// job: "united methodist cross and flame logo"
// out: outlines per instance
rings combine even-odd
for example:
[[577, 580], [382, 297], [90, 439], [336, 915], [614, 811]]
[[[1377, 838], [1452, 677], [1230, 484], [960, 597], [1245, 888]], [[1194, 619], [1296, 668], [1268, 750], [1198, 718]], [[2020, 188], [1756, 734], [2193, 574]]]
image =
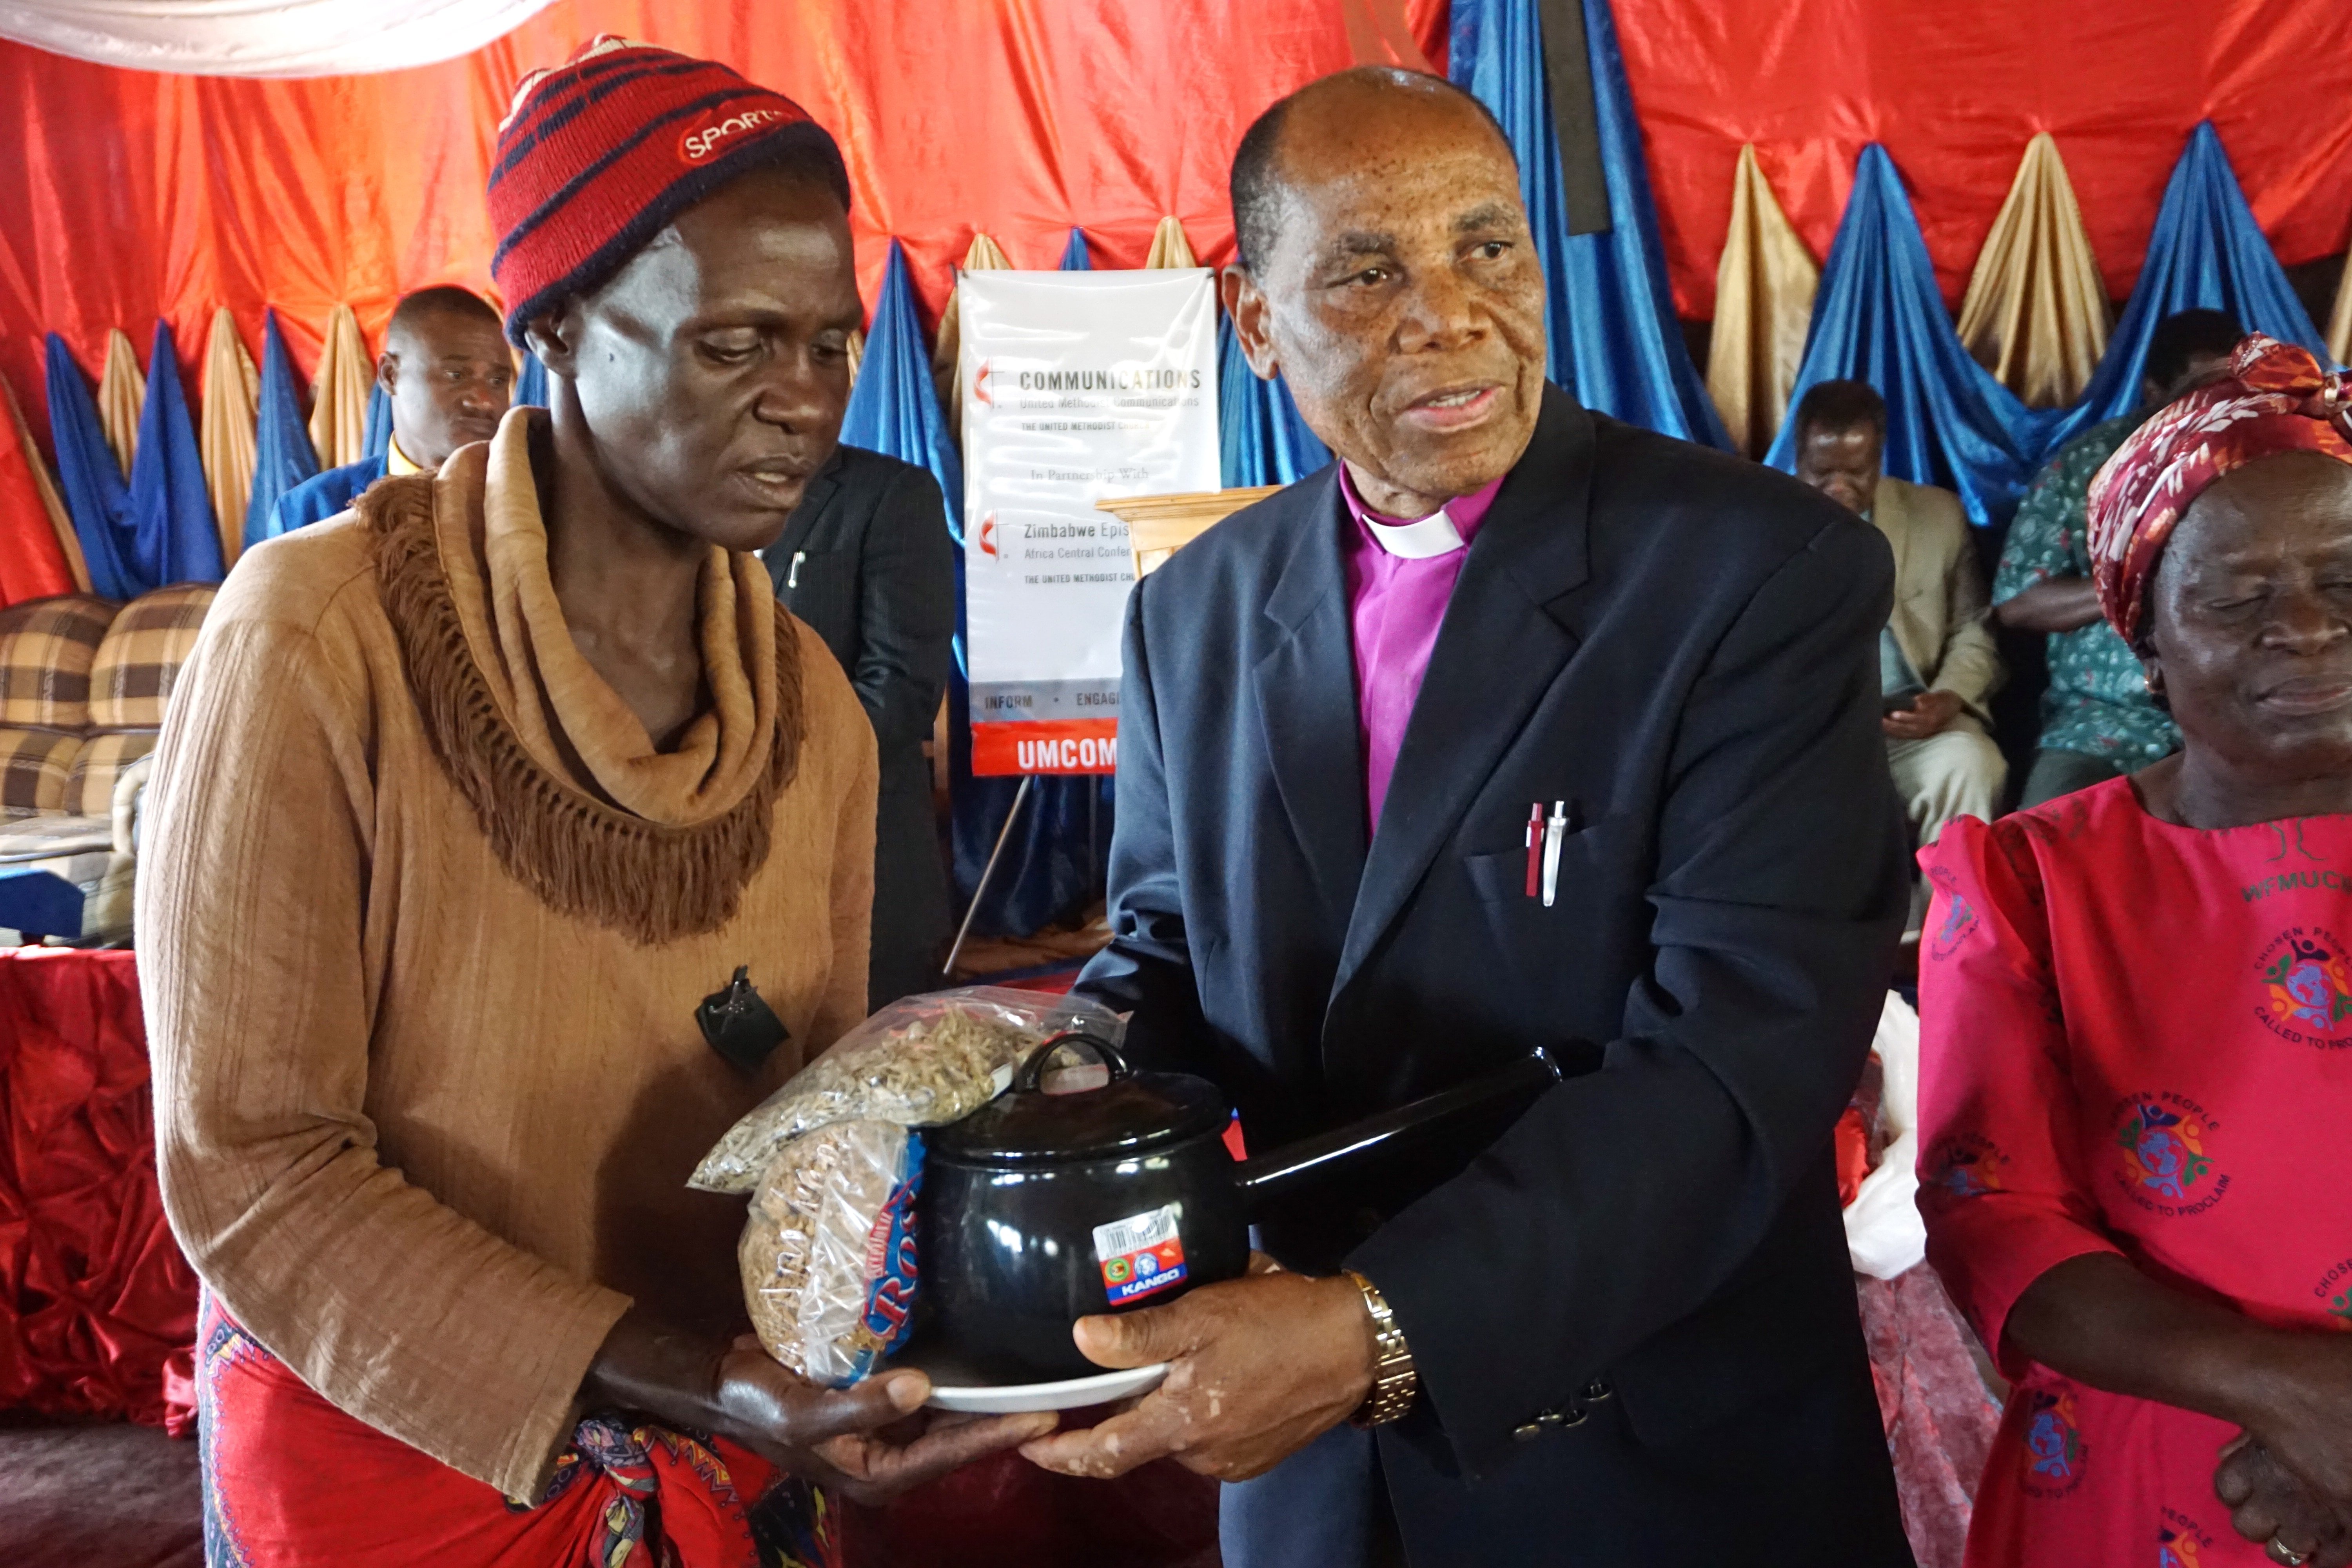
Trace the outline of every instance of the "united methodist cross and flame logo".
[[2200, 1543], [2194, 1537], [2176, 1531], [2168, 1527], [2159, 1527], [2158, 1537], [2158, 1568], [2200, 1568]]
[[2076, 1422], [2075, 1402], [2072, 1391], [2035, 1391], [2030, 1395], [2026, 1438], [2032, 1475], [2063, 1486], [2075, 1480], [2086, 1451]]
[[2213, 1163], [2203, 1147], [2208, 1130], [2198, 1116], [2171, 1109], [2152, 1100], [2143, 1099], [2130, 1102], [2115, 1136], [2127, 1177], [2155, 1194], [2174, 1200], [2185, 1199], [2210, 1171]]
[[973, 400], [984, 405], [992, 406], [993, 399], [990, 385], [992, 376], [992, 361], [984, 359], [979, 363], [973, 376], [971, 392]]
[[2268, 989], [2270, 1009], [2276, 1019], [2311, 1032], [2333, 1035], [2344, 1029], [2352, 1014], [2352, 975], [2339, 944], [2330, 932], [2297, 931], [2286, 933], [2275, 959], [2262, 976]]

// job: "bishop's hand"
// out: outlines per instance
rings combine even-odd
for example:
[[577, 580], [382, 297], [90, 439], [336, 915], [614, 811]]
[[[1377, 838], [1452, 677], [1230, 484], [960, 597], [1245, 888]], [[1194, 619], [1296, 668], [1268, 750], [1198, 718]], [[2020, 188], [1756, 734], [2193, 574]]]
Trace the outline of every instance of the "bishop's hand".
[[1061, 1432], [1024, 1444], [1023, 1454], [1046, 1469], [1081, 1477], [1113, 1478], [1157, 1458], [1172, 1458], [1194, 1471], [1223, 1480], [1244, 1479], [1263, 1473], [1357, 1411], [1370, 1390], [1377, 1356], [1374, 1327], [1360, 1290], [1345, 1275], [1317, 1279], [1282, 1270], [1261, 1254], [1244, 1278], [1199, 1288], [1167, 1306], [1080, 1320], [1073, 1331], [1080, 1351], [1097, 1364], [1117, 1369], [1171, 1363], [1164, 1383], [1093, 1428]]

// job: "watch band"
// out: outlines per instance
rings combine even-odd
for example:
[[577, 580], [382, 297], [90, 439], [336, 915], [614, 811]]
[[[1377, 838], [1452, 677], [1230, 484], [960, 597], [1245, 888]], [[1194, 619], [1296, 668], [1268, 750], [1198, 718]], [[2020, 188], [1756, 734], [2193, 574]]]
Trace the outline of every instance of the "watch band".
[[1360, 1289], [1373, 1322], [1377, 1356], [1371, 1386], [1363, 1404], [1350, 1419], [1357, 1427], [1369, 1428], [1391, 1423], [1406, 1414], [1418, 1395], [1418, 1373], [1405, 1337], [1382, 1293], [1368, 1279], [1350, 1269], [1345, 1275]]

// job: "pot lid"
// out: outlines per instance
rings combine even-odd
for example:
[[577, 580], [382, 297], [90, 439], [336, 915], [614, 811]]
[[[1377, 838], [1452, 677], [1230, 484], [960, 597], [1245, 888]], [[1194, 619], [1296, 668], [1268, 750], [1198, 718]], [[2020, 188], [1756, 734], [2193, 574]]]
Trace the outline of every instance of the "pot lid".
[[[1009, 1089], [972, 1114], [925, 1134], [929, 1153], [974, 1163], [1029, 1166], [1136, 1153], [1207, 1133], [1221, 1132], [1232, 1115], [1221, 1091], [1208, 1080], [1187, 1074], [1135, 1071], [1113, 1047], [1090, 1036], [1071, 1036], [1044, 1044], [1025, 1060]], [[1044, 1062], [1060, 1049], [1084, 1050], [1098, 1057], [1109, 1071], [1107, 1083], [1073, 1092], [1047, 1093], [1039, 1083]]]

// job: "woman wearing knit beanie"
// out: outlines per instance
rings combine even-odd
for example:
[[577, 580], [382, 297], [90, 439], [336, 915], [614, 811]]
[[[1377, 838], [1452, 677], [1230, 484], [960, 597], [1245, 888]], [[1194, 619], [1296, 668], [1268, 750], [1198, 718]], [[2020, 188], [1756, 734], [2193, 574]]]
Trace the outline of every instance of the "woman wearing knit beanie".
[[[683, 1180], [710, 1142], [863, 1013], [876, 784], [874, 732], [824, 645], [779, 609], [754, 550], [772, 540], [838, 437], [858, 309], [839, 152], [799, 107], [719, 66], [608, 38], [523, 83], [499, 138], [489, 193], [509, 335], [547, 363], [551, 408], [513, 410], [489, 442], [460, 448], [437, 473], [384, 480], [341, 517], [252, 551], [225, 589], [174, 700], [158, 762], [140, 911], [165, 1205], [207, 1289], [197, 1354], [210, 1561], [216, 1564], [562, 1564], [828, 1563], [837, 1555], [818, 1482], [876, 1496], [1041, 1434], [1052, 1417], [1012, 1417], [880, 1437], [928, 1397], [919, 1373], [823, 1392], [732, 1340], [743, 1319], [733, 1259], [741, 1202], [688, 1191]], [[695, 1010], [743, 966], [782, 1025], [762, 1054], [706, 1044]]]

